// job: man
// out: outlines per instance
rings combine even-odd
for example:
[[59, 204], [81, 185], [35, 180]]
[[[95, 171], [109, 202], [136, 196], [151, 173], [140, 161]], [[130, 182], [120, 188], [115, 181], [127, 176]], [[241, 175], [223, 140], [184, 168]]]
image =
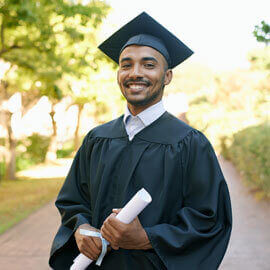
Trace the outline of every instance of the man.
[[[119, 270], [152, 269], [194, 269], [203, 270], [217, 269], [225, 253], [230, 235], [232, 222], [230, 200], [226, 183], [211, 145], [203, 134], [187, 125], [164, 110], [162, 102], [164, 87], [172, 81], [172, 69], [192, 54], [190, 49], [147, 14], [142, 13], [114, 34], [100, 46], [101, 50], [119, 64], [117, 78], [119, 86], [127, 102], [127, 110], [124, 116], [96, 128], [89, 132], [75, 158], [69, 173], [57, 199], [56, 204], [62, 216], [62, 224], [56, 236], [51, 250], [50, 265], [55, 269], [68, 269], [79, 252], [94, 260], [98, 258], [101, 252], [102, 247], [100, 238], [80, 235], [80, 228], [95, 231], [100, 231], [102, 235], [110, 244], [108, 252], [99, 268], [93, 263], [86, 269], [115, 269]], [[120, 208], [124, 206], [137, 191], [143, 187], [152, 195], [152, 203], [130, 224], [123, 224], [115, 218]]]

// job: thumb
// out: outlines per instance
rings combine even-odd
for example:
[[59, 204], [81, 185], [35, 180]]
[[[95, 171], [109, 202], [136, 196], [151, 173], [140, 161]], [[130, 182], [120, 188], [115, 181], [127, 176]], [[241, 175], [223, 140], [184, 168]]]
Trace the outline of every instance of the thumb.
[[116, 208], [112, 209], [112, 212], [117, 214], [123, 209], [121, 208]]

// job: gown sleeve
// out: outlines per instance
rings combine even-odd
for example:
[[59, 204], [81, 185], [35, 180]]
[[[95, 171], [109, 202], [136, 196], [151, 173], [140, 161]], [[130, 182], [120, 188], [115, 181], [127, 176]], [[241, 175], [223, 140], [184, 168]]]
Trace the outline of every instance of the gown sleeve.
[[183, 201], [175, 214], [177, 218], [176, 224], [159, 224], [152, 227], [145, 228], [146, 232], [154, 250], [163, 262], [167, 269], [211, 270], [217, 269], [225, 253], [230, 237], [232, 222], [231, 204], [227, 186], [215, 154], [209, 142], [204, 135], [197, 131], [192, 131], [181, 143], [182, 150], [181, 163], [183, 174], [182, 190]]
[[89, 178], [89, 163], [91, 147], [87, 136], [86, 136], [74, 159], [69, 172], [57, 198], [55, 204], [61, 215], [61, 225], [54, 239], [51, 250], [49, 264], [55, 269], [69, 269], [70, 264], [72, 263], [72, 259], [79, 253], [74, 237], [74, 233], [80, 225], [86, 223], [91, 224], [90, 195], [88, 191], [87, 182]]

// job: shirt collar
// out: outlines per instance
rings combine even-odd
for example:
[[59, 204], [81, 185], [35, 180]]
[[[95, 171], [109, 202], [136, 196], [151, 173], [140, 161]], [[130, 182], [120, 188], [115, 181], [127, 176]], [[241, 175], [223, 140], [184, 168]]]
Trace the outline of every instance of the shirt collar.
[[[157, 103], [149, 107], [137, 115], [136, 115], [143, 123], [146, 126], [150, 125], [150, 124], [156, 120], [166, 111], [163, 105], [163, 104], [162, 100]], [[126, 125], [127, 121], [126, 123], [127, 119], [131, 117], [134, 117], [130, 112], [127, 106], [126, 109], [125, 114], [123, 120]]]

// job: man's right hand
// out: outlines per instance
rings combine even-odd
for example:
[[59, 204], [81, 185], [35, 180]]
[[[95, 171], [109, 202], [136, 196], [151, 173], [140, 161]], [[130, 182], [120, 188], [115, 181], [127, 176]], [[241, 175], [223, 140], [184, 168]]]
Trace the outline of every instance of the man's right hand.
[[100, 238], [96, 237], [87, 236], [80, 234], [80, 229], [83, 229], [91, 231], [100, 232], [99, 230], [93, 227], [88, 224], [81, 224], [77, 229], [74, 236], [78, 247], [79, 251], [89, 258], [93, 260], [97, 260], [102, 250], [102, 243]]

